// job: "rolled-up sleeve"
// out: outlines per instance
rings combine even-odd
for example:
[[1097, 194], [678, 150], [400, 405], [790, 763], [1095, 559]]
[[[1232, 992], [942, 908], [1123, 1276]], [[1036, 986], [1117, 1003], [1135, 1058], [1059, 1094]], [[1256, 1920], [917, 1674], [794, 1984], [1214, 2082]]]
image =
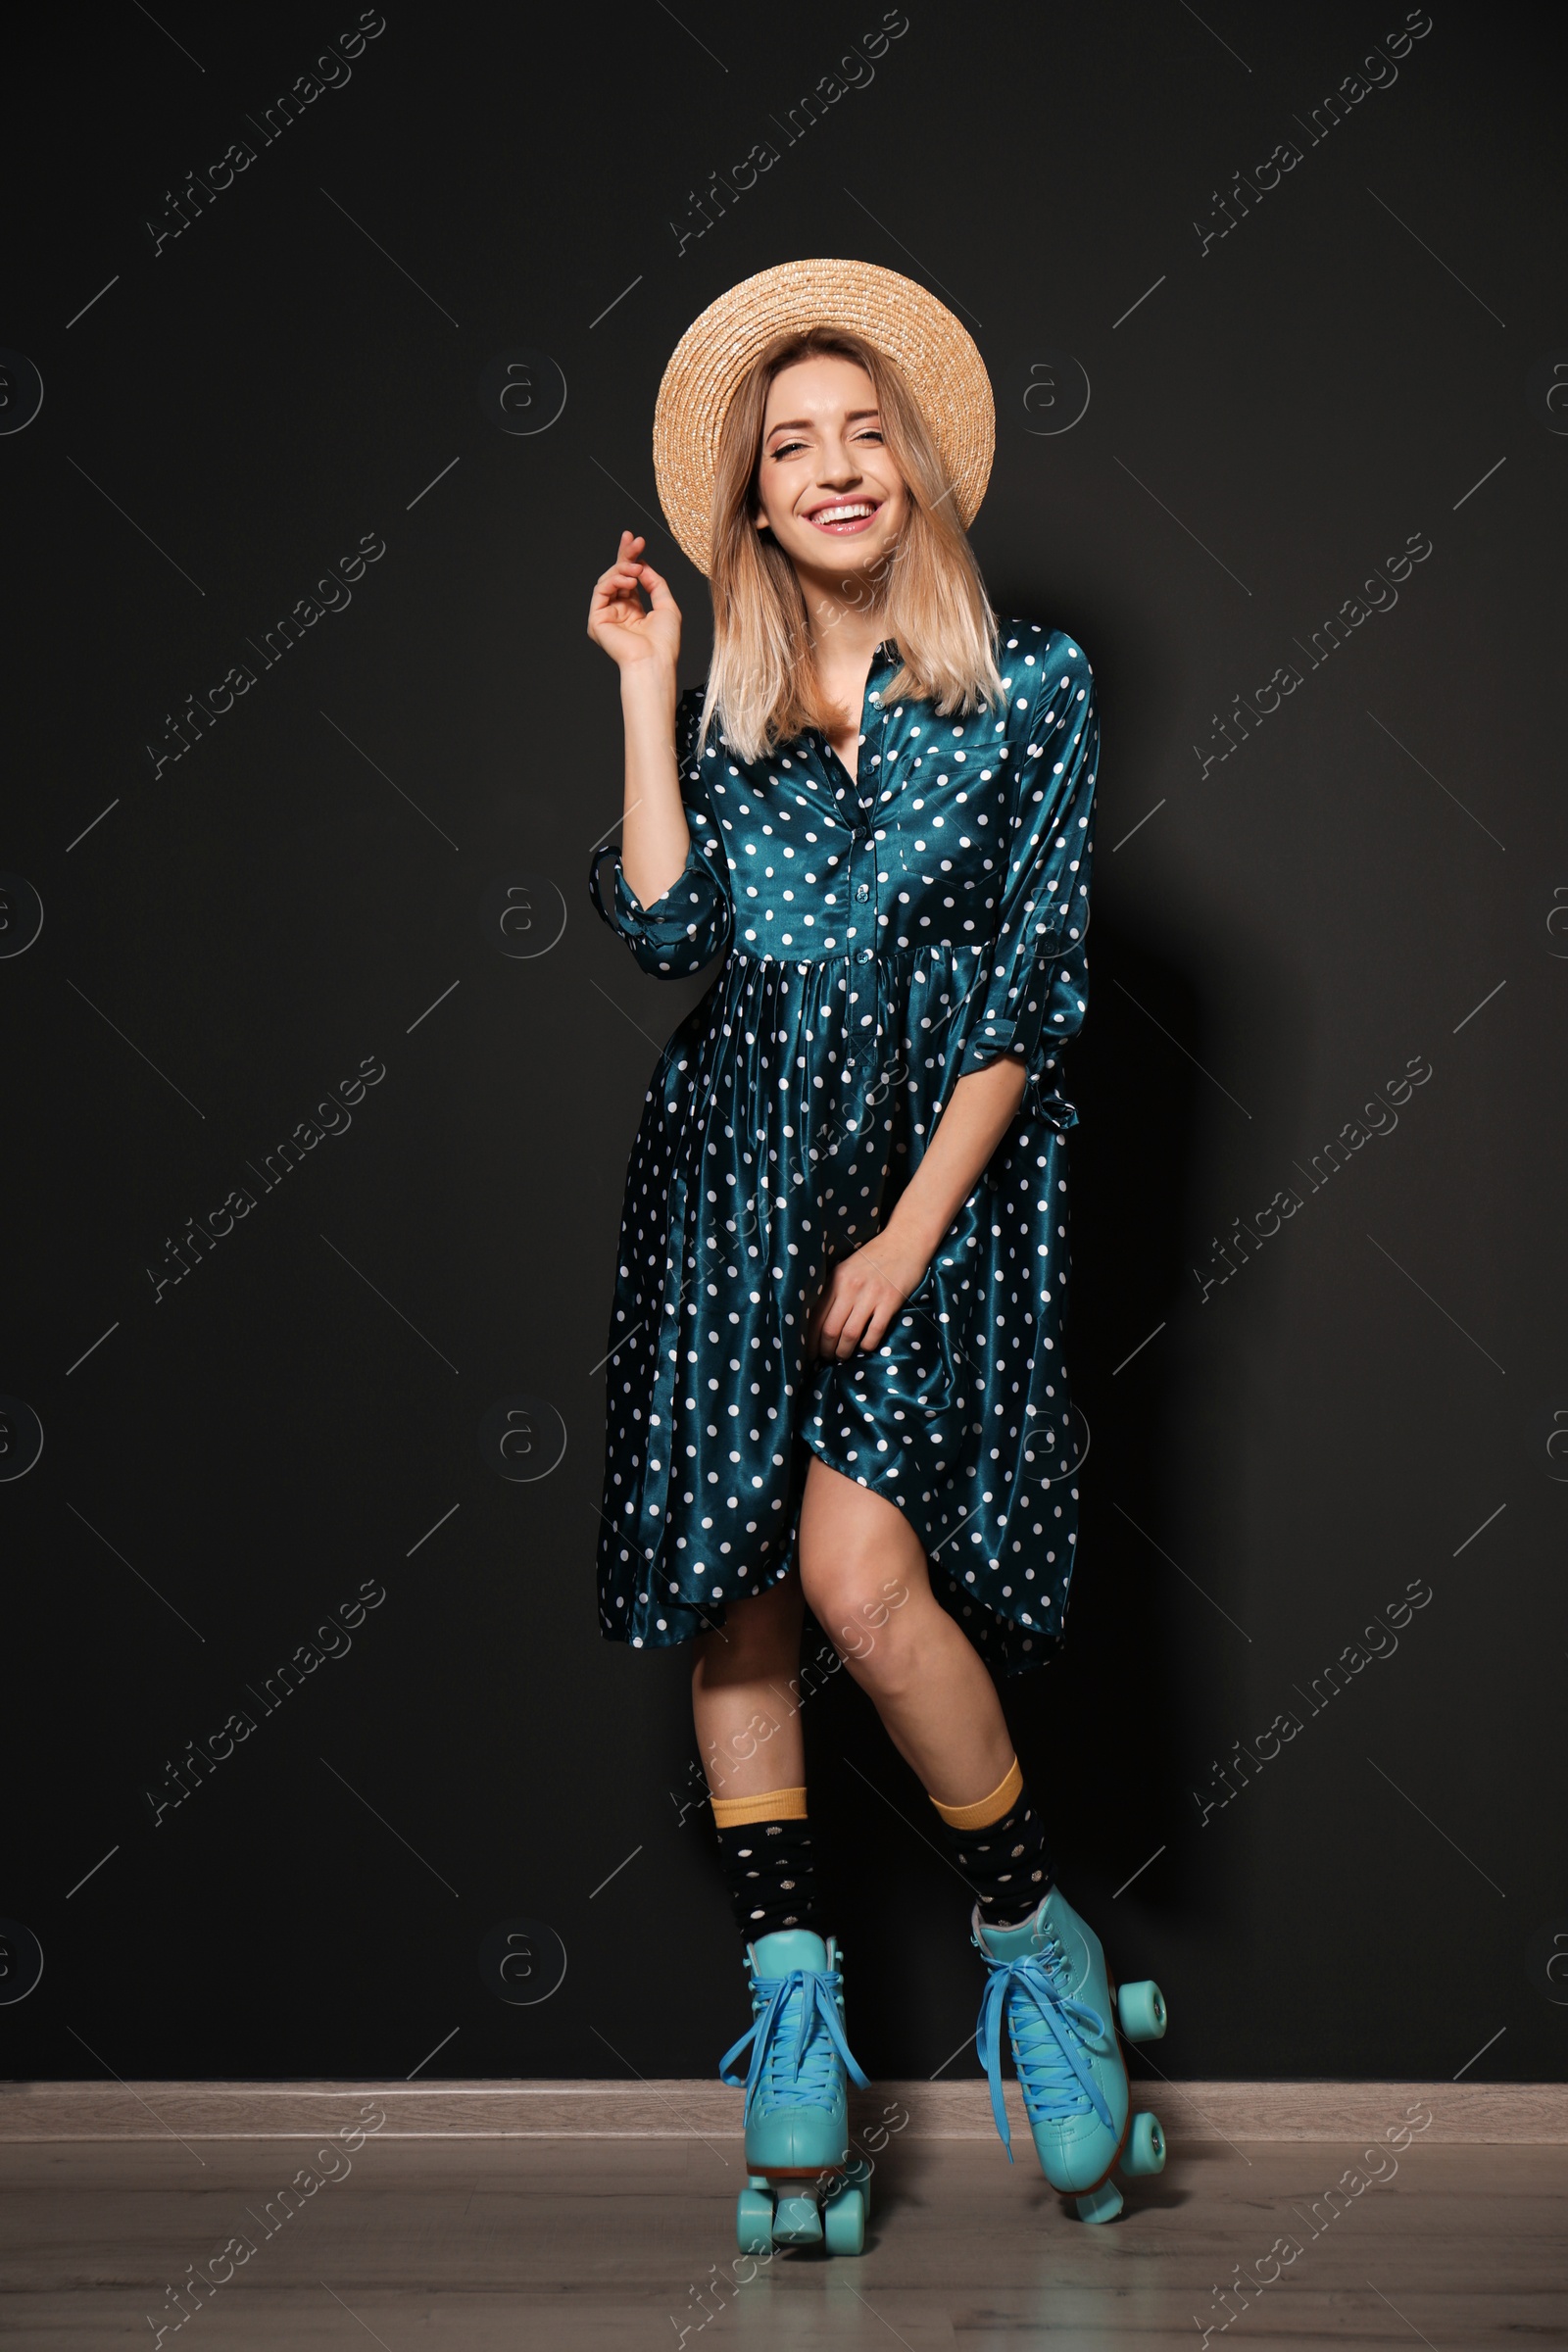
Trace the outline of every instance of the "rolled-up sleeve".
[[[691, 842], [685, 868], [661, 898], [644, 907], [625, 880], [619, 843], [609, 843], [596, 852], [590, 865], [589, 890], [598, 913], [621, 938], [643, 969], [658, 976], [688, 977], [698, 972], [727, 946], [734, 922], [727, 860], [695, 752], [701, 717], [701, 692], [683, 697], [677, 712], [676, 739], [677, 769]], [[612, 872], [605, 861], [613, 858]]]
[[1085, 942], [1088, 929], [1094, 793], [1099, 754], [1099, 730], [1094, 682], [1086, 657], [1068, 638], [1054, 642], [1029, 718], [1028, 736], [1013, 782], [1011, 838], [999, 927], [988, 978], [960, 1065], [965, 1073], [1011, 1054], [1022, 1059], [1028, 1072], [1022, 1110], [1063, 1128], [1075, 1123], [1076, 1113], [1059, 1093], [1059, 1052], [1082, 1026], [1088, 994]]

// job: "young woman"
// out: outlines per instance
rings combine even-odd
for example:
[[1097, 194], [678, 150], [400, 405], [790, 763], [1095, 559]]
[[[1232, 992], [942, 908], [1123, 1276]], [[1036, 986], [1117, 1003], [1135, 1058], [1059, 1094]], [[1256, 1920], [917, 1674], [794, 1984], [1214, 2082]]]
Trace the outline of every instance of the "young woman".
[[[755, 1997], [747, 2101], [743, 2251], [822, 2235], [809, 2181], [824, 2177], [829, 2244], [858, 2250], [865, 2180], [846, 2178], [846, 2046], [838, 1954], [817, 1914], [799, 1707], [803, 1612], [808, 1606], [925, 1788], [975, 1903], [972, 1933], [990, 1967], [979, 2035], [1004, 2138], [999, 2029], [1004, 2015], [1045, 2171], [1094, 2220], [1120, 2209], [1111, 2168], [1157, 2169], [1158, 2125], [1140, 2117], [1129, 2148], [1129, 2098], [1100, 1942], [1060, 1896], [991, 1674], [1043, 1664], [1060, 1635], [1075, 1550], [1078, 1443], [1060, 1356], [1067, 1234], [1061, 1051], [1082, 1023], [1097, 721], [1090, 664], [1070, 637], [1029, 622], [996, 623], [965, 533], [990, 474], [994, 416], [984, 365], [958, 321], [910, 280], [858, 264], [804, 263], [766, 271], [720, 298], [682, 338], [660, 390], [655, 452], [662, 505], [687, 555], [711, 580], [716, 643], [706, 690], [677, 696], [680, 612], [632, 533], [594, 589], [588, 632], [618, 666], [626, 745], [624, 824], [608, 898], [595, 859], [595, 904], [649, 972], [689, 976], [722, 953], [717, 978], [662, 1055], [630, 1162], [611, 1337], [600, 1601], [605, 1634], [637, 1646], [693, 1643], [695, 1726]], [[1164, 2029], [1153, 1986], [1122, 1989], [1124, 2031]]]

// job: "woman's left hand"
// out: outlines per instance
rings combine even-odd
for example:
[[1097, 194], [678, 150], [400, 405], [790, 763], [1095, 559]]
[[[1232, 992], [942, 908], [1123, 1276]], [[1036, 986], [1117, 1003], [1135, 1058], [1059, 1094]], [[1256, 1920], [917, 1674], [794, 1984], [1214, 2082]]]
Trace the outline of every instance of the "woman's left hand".
[[808, 1339], [808, 1350], [828, 1359], [847, 1360], [858, 1351], [874, 1351], [881, 1344], [896, 1313], [920, 1283], [930, 1262], [927, 1254], [904, 1242], [891, 1227], [836, 1264], [816, 1308]]

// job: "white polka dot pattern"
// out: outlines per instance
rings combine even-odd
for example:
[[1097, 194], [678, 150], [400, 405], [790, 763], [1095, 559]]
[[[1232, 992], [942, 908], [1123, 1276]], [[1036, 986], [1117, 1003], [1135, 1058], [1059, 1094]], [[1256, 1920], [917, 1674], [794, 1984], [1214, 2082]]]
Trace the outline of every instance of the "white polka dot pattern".
[[[1060, 1345], [1069, 1254], [1065, 1135], [1077, 1116], [1059, 1090], [1061, 1051], [1083, 1020], [1098, 722], [1088, 660], [1065, 635], [1012, 621], [997, 640], [1006, 706], [956, 720], [916, 703], [883, 708], [894, 649], [879, 648], [868, 682], [856, 780], [817, 734], [747, 764], [713, 728], [699, 760], [700, 693], [682, 698], [676, 746], [693, 847], [684, 873], [652, 907], [633, 899], [615, 855], [612, 895], [592, 875], [594, 903], [648, 971], [685, 977], [727, 950], [712, 985], [662, 1055], [630, 1158], [610, 1345], [599, 1605], [605, 1633], [643, 1647], [681, 1642], [788, 1571], [808, 1452], [894, 1500], [923, 1541], [938, 1590], [982, 1652], [1011, 1672], [1045, 1662], [1061, 1632], [1077, 1538], [1077, 1444]], [[1021, 1056], [1029, 1074], [1019, 1115], [879, 1349], [839, 1365], [805, 1357], [805, 1323], [829, 1264], [879, 1230], [913, 1171], [959, 1076], [1005, 1054]]]

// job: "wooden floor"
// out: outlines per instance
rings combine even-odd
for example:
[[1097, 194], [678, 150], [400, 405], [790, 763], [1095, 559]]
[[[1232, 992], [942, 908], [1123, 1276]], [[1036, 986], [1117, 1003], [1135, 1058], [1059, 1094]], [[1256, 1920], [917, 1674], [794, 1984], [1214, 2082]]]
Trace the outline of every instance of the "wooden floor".
[[[858, 2348], [1018, 2352], [1051, 2339], [1064, 2347], [1189, 2347], [1226, 2332], [1216, 2287], [1251, 2276], [1248, 2308], [1231, 2299], [1229, 2340], [1437, 2348], [1568, 2344], [1568, 2146], [1413, 2144], [1391, 2177], [1339, 2207], [1325, 2196], [1360, 2150], [1321, 2143], [1183, 2144], [1161, 2178], [1130, 2187], [1121, 2221], [1096, 2230], [1071, 2222], [1025, 2156], [1010, 2170], [999, 2144], [935, 2140], [891, 2144], [878, 2166], [871, 2243], [857, 2262], [796, 2251], [757, 2266], [735, 2256], [731, 2210], [742, 2168], [738, 2141], [564, 2138], [370, 2141], [331, 2161], [309, 2141], [155, 2141], [0, 2146], [0, 2328], [10, 2352], [62, 2352], [148, 2344], [350, 2352], [372, 2338], [390, 2352], [443, 2344], [458, 2352], [631, 2352], [632, 2347]], [[255, 2249], [182, 2323], [172, 2289], [234, 2239]], [[318, 2185], [290, 2213], [278, 2197], [303, 2165]]]

